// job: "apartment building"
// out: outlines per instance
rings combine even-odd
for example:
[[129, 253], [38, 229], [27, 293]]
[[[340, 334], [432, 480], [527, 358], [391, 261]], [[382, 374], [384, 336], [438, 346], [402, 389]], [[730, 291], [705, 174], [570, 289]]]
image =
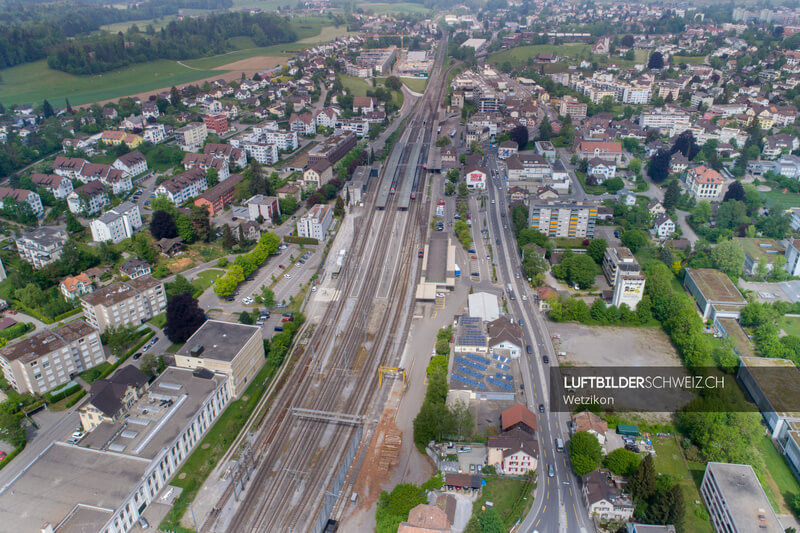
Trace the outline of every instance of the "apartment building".
[[652, 128], [656, 128], [670, 135], [676, 134], [686, 130], [690, 127], [690, 118], [689, 114], [678, 109], [665, 107], [643, 112], [640, 116], [639, 124], [643, 129]]
[[613, 163], [618, 166], [622, 161], [622, 146], [620, 142], [614, 141], [607, 142], [603, 141], [581, 141], [578, 146], [578, 156], [583, 159], [591, 159], [598, 158], [604, 161]]
[[202, 194], [194, 200], [194, 205], [201, 207], [203, 206], [207, 207], [210, 216], [213, 216], [220, 212], [233, 201], [235, 188], [242, 180], [243, 176], [239, 174], [234, 174], [224, 181], [222, 181]]
[[166, 127], [162, 124], [148, 124], [144, 129], [143, 136], [143, 140], [152, 144], [158, 144], [162, 142], [166, 139]]
[[550, 201], [531, 201], [529, 208], [529, 226], [551, 237], [586, 237], [593, 238], [597, 215], [597, 205], [590, 202], [564, 202], [552, 200]]
[[289, 125], [290, 131], [303, 135], [314, 135], [316, 132], [316, 123], [311, 113], [305, 113], [299, 114], [292, 113], [289, 120]]
[[211, 131], [219, 135], [229, 132], [228, 119], [226, 114], [208, 114], [203, 117], [203, 121], [208, 131]]
[[145, 172], [148, 170], [148, 166], [146, 158], [140, 151], [135, 150], [117, 158], [112, 165], [112, 167], [122, 171], [124, 175], [129, 177], [136, 176]]
[[66, 300], [71, 300], [78, 297], [92, 292], [94, 288], [91, 281], [86, 273], [81, 273], [76, 276], [68, 276], [61, 281], [59, 285], [59, 289], [64, 296]]
[[641, 274], [623, 274], [618, 276], [614, 289], [612, 299], [612, 304], [618, 307], [625, 303], [630, 309], [635, 310], [638, 304], [641, 300], [644, 294], [644, 290], [646, 282], [646, 277]]
[[508, 179], [511, 181], [534, 180], [544, 180], [552, 177], [552, 169], [548, 161], [543, 156], [535, 154], [522, 154], [518, 153], [509, 157], [506, 162]]
[[571, 96], [564, 96], [560, 102], [559, 113], [562, 116], [570, 115], [572, 119], [581, 118], [585, 118], [587, 115], [587, 104], [579, 102], [577, 99]]
[[76, 179], [86, 161], [81, 158], [77, 158], [57, 156], [53, 164], [53, 169], [54, 173], [60, 176], [72, 179]]
[[119, 267], [120, 274], [127, 277], [132, 280], [151, 274], [151, 266], [145, 261], [136, 258], [128, 261]]
[[303, 173], [303, 180], [305, 187], [309, 187], [313, 189], [317, 189], [326, 184], [333, 178], [333, 168], [330, 162], [325, 159], [320, 159], [309, 163], [308, 167]]
[[309, 211], [298, 220], [297, 227], [297, 235], [301, 237], [315, 238], [320, 241], [324, 240], [327, 236], [327, 232], [332, 222], [332, 210], [328, 204], [316, 204]]
[[734, 533], [781, 533], [785, 530], [780, 523], [751, 465], [708, 462], [700, 489], [701, 496], [709, 512], [712, 525], [717, 532]]
[[257, 220], [259, 216], [263, 217], [266, 220], [271, 220], [275, 214], [280, 215], [280, 210], [279, 199], [276, 197], [260, 195], [254, 195], [243, 204], [248, 208], [248, 216], [251, 221]]
[[67, 196], [67, 205], [71, 213], [78, 214], [84, 213], [88, 216], [102, 211], [104, 207], [108, 204], [108, 198], [103, 183], [99, 181], [91, 181], [79, 187]]
[[98, 331], [82, 320], [76, 320], [55, 329], [46, 329], [18, 342], [0, 349], [0, 366], [7, 381], [18, 393], [42, 394], [71, 381], [74, 376], [103, 362], [105, 357]]
[[700, 165], [701, 166], [689, 169], [686, 175], [686, 185], [689, 191], [699, 200], [705, 199], [714, 200], [718, 197], [724, 183], [724, 178], [716, 170]]
[[86, 183], [97, 181], [112, 187], [114, 193], [119, 194], [132, 188], [131, 175], [127, 174], [123, 171], [110, 165], [102, 164], [97, 164], [86, 162], [77, 177], [81, 182]]
[[34, 215], [39, 216], [44, 213], [43, 207], [40, 196], [35, 192], [24, 189], [16, 189], [5, 187], [0, 187], [0, 209], [4, 208], [8, 199], [13, 199], [13, 203], [27, 203], [30, 207]]
[[31, 175], [32, 182], [39, 187], [43, 187], [52, 193], [57, 199], [66, 198], [69, 193], [73, 191], [73, 185], [70, 179], [54, 174], [43, 174], [35, 173]]
[[80, 299], [87, 322], [102, 332], [109, 326], [133, 325], [138, 326], [166, 309], [166, 296], [163, 283], [149, 276], [144, 276], [125, 282], [118, 282], [100, 289]]
[[622, 102], [626, 104], [644, 105], [650, 103], [651, 93], [651, 87], [633, 86], [624, 86], [622, 97]]
[[243, 167], [247, 165], [247, 156], [244, 150], [230, 144], [208, 143], [203, 146], [203, 154], [208, 155], [227, 160], [229, 164], [229, 167]]
[[605, 251], [602, 263], [602, 269], [605, 277], [611, 287], [615, 286], [620, 275], [636, 275], [641, 274], [641, 269], [633, 253], [626, 247], [608, 247]]
[[120, 420], [129, 413], [129, 409], [141, 398], [146, 390], [149, 379], [146, 374], [133, 365], [127, 365], [107, 378], [98, 379], [92, 383], [87, 400], [79, 407], [78, 411], [83, 429], [91, 432], [104, 422], [112, 424]]
[[62, 229], [51, 227], [41, 227], [29, 232], [25, 233], [15, 241], [18, 252], [21, 258], [29, 263], [35, 268], [39, 268], [58, 260], [63, 250], [63, 247], [67, 239], [67, 233]]
[[105, 242], [109, 241], [116, 243], [131, 237], [136, 229], [142, 226], [142, 222], [139, 208], [137, 204], [126, 201], [116, 207], [109, 210], [100, 217], [92, 221], [90, 225], [93, 241], [98, 242]]
[[789, 237], [789, 241], [785, 251], [786, 262], [785, 267], [786, 271], [792, 276], [800, 276], [800, 240], [797, 240], [792, 237]]
[[190, 152], [198, 150], [203, 144], [208, 135], [208, 131], [205, 123], [191, 123], [175, 130], [175, 135], [181, 150]]
[[308, 153], [308, 160], [309, 164], [322, 159], [327, 159], [330, 164], [333, 165], [348, 153], [357, 143], [357, 138], [355, 134], [351, 132], [341, 132], [331, 136], [321, 143], [313, 147]]
[[201, 169], [207, 174], [211, 168], [217, 171], [218, 180], [221, 182], [227, 180], [230, 174], [228, 158], [224, 157], [218, 157], [213, 154], [208, 154], [186, 153], [182, 163], [186, 170], [197, 168]]
[[174, 204], [179, 205], [185, 201], [198, 195], [205, 191], [208, 187], [205, 171], [200, 168], [194, 168], [162, 182], [154, 191], [158, 195], [166, 195]]
[[265, 362], [265, 356], [262, 335], [259, 327], [214, 320], [208, 320], [192, 335], [175, 355], [175, 363], [177, 367], [193, 369], [203, 368], [213, 372], [227, 375], [231, 395], [237, 397], [241, 395]]
[[277, 162], [279, 158], [279, 145], [260, 142], [242, 142], [241, 147], [245, 150], [248, 155], [263, 165], [271, 165]]

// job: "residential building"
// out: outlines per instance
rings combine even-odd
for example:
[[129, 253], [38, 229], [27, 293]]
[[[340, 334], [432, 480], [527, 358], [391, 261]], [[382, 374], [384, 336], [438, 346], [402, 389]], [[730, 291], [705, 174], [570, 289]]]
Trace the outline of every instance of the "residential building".
[[140, 151], [135, 150], [117, 158], [112, 165], [113, 167], [122, 171], [126, 176], [131, 177], [136, 176], [145, 172], [148, 170], [148, 166], [146, 158]]
[[784, 529], [777, 517], [751, 465], [708, 462], [700, 489], [701, 496], [709, 512], [712, 525], [717, 532], [734, 533], [782, 533]]
[[653, 525], [630, 523], [630, 522], [626, 524], [626, 533], [678, 533], [674, 525]]
[[116, 207], [109, 210], [100, 217], [94, 220], [90, 224], [93, 242], [105, 242], [109, 241], [116, 243], [131, 237], [136, 229], [142, 226], [142, 222], [139, 208], [137, 204], [126, 201]]
[[73, 191], [73, 185], [71, 179], [54, 174], [41, 174], [35, 173], [31, 175], [32, 182], [39, 187], [43, 187], [49, 191], [58, 199], [66, 198], [69, 193]]
[[701, 165], [700, 166], [689, 169], [686, 175], [686, 184], [689, 191], [699, 200], [703, 199], [716, 200], [722, 188], [725, 179], [715, 170]]
[[549, 162], [541, 155], [527, 153], [523, 154], [518, 154], [509, 157], [506, 162], [507, 171], [507, 176], [510, 181], [533, 180], [544, 180], [552, 177], [552, 169]]
[[123, 131], [113, 130], [107, 130], [102, 133], [100, 139], [103, 143], [115, 146], [122, 144], [125, 144], [129, 149], [134, 149], [140, 145], [143, 141], [141, 136]]
[[604, 521], [627, 521], [633, 516], [634, 506], [630, 498], [624, 494], [610, 472], [603, 468], [592, 471], [582, 477], [582, 494], [589, 516]]
[[207, 190], [194, 201], [194, 205], [201, 207], [204, 206], [208, 209], [210, 216], [214, 216], [224, 210], [224, 208], [233, 201], [236, 186], [242, 181], [243, 176], [239, 174], [234, 174], [224, 181], [220, 181], [217, 185]]
[[[492, 352], [513, 359], [518, 359], [521, 354], [523, 344], [522, 339], [523, 337], [521, 329], [518, 325], [511, 323], [507, 316], [503, 316], [491, 321], [487, 324], [487, 332], [489, 339], [488, 345]], [[494, 306], [496, 309], [497, 303], [496, 295], [487, 295], [488, 298], [494, 298]], [[472, 303], [472, 297], [474, 294], [470, 296], [470, 303]]]
[[290, 131], [295, 132], [300, 135], [316, 135], [316, 123], [311, 113], [296, 114], [292, 113], [289, 120]]
[[763, 275], [773, 271], [774, 265], [778, 262], [784, 262], [785, 249], [774, 239], [762, 238], [736, 238], [735, 241], [740, 244], [745, 254], [744, 271], [749, 275], [753, 276], [758, 274]]
[[78, 179], [84, 183], [98, 181], [111, 187], [114, 194], [119, 194], [132, 188], [131, 176], [116, 168], [110, 165], [89, 163], [87, 162], [78, 175]]
[[268, 144], [273, 144], [277, 146], [278, 150], [285, 151], [292, 151], [298, 148], [299, 144], [298, 139], [298, 133], [295, 131], [265, 131], [261, 136], [261, 140]]
[[642, 112], [640, 116], [639, 125], [642, 129], [652, 128], [656, 128], [670, 135], [674, 135], [690, 128], [690, 117], [689, 113], [678, 108], [664, 107]]
[[517, 403], [513, 406], [506, 409], [501, 413], [501, 427], [503, 432], [515, 431], [518, 427], [532, 436], [536, 434], [538, 426], [536, 415], [522, 404]]
[[227, 375], [231, 396], [238, 397], [243, 393], [265, 362], [265, 354], [260, 327], [214, 320], [207, 320], [186, 342], [175, 354], [175, 363], [177, 367], [193, 369], [203, 368], [212, 372]]
[[175, 130], [175, 135], [181, 150], [191, 152], [199, 150], [208, 135], [208, 131], [205, 123], [191, 123]]
[[174, 204], [179, 205], [189, 199], [199, 195], [208, 188], [206, 176], [206, 172], [200, 168], [194, 168], [162, 182], [156, 189], [154, 193], [166, 195]]
[[243, 204], [247, 206], [250, 221], [255, 220], [260, 216], [269, 221], [276, 215], [280, 215], [280, 210], [279, 199], [276, 197], [260, 195], [260, 194], [252, 197]]
[[488, 453], [487, 464], [494, 467], [497, 473], [503, 475], [524, 475], [530, 471], [536, 471], [539, 457], [539, 444], [535, 437], [521, 427], [516, 427], [497, 436], [490, 436], [487, 443], [487, 449]]
[[618, 203], [627, 206], [634, 206], [636, 203], [636, 196], [633, 192], [626, 188], [618, 190], [615, 196]]
[[269, 144], [261, 142], [242, 142], [241, 146], [247, 154], [258, 162], [264, 165], [271, 165], [277, 162], [279, 158], [279, 146], [275, 144]]
[[317, 189], [328, 183], [333, 177], [333, 168], [330, 162], [326, 159], [319, 159], [309, 163], [308, 167], [303, 173], [303, 182], [307, 188]]
[[591, 159], [596, 158], [618, 165], [622, 162], [622, 146], [620, 142], [614, 141], [607, 142], [605, 141], [580, 141], [577, 151], [579, 158]]
[[626, 86], [623, 88], [622, 99], [622, 103], [629, 104], [636, 104], [645, 105], [650, 102], [651, 94], [651, 88], [648, 86]]
[[247, 165], [247, 157], [246, 152], [242, 149], [229, 144], [209, 143], [204, 145], [203, 154], [227, 160], [230, 168], [243, 167]]
[[26, 203], [30, 206], [31, 210], [36, 217], [43, 215], [44, 211], [40, 196], [35, 192], [24, 189], [16, 189], [5, 187], [0, 187], [0, 209], [4, 208], [6, 203], [9, 198], [13, 199], [13, 203]]
[[775, 134], [764, 138], [764, 146], [762, 152], [762, 156], [766, 159], [777, 159], [781, 154], [790, 153], [800, 148], [800, 142], [796, 136], [788, 134]]
[[554, 160], [557, 158], [556, 150], [552, 142], [548, 141], [536, 141], [534, 145], [537, 154], [547, 159]]
[[620, 275], [636, 275], [641, 274], [641, 269], [633, 253], [626, 247], [608, 247], [605, 251], [602, 263], [602, 269], [605, 277], [611, 287], [615, 286]]
[[638, 304], [641, 300], [644, 294], [644, 290], [646, 282], [645, 276], [640, 274], [636, 275], [630, 275], [626, 274], [620, 276], [614, 288], [612, 299], [612, 304], [617, 307], [626, 304], [630, 309], [635, 310]]
[[329, 205], [325, 204], [316, 204], [305, 214], [298, 220], [297, 227], [297, 236], [304, 237], [314, 238], [320, 241], [324, 240], [327, 236], [327, 232], [332, 222], [333, 211]]
[[247, 240], [254, 241], [258, 241], [261, 236], [261, 228], [260, 224], [256, 221], [245, 221], [239, 224], [238, 235], [243, 236]]
[[587, 104], [579, 102], [576, 98], [567, 95], [562, 98], [559, 107], [559, 114], [562, 116], [570, 115], [572, 119], [586, 118], [588, 108]]
[[229, 130], [227, 114], [208, 114], [203, 117], [203, 121], [208, 131], [211, 131], [219, 135], [226, 134]]
[[800, 240], [797, 240], [790, 236], [785, 252], [786, 263], [785, 266], [786, 271], [792, 276], [800, 276]]
[[665, 214], [658, 214], [655, 220], [652, 231], [655, 236], [663, 239], [672, 235], [675, 231], [675, 225], [671, 218]]
[[86, 161], [80, 158], [57, 156], [53, 164], [53, 170], [56, 175], [72, 179], [76, 179], [81, 171]]
[[587, 432], [595, 436], [600, 444], [605, 453], [606, 436], [608, 429], [608, 425], [606, 421], [590, 411], [582, 411], [572, 415], [570, 421], [570, 427], [572, 434], [579, 432]]
[[529, 214], [529, 226], [551, 237], [586, 237], [593, 238], [597, 214], [597, 205], [591, 202], [565, 202], [551, 200], [547, 201], [530, 201]]
[[166, 129], [164, 124], [149, 124], [145, 126], [143, 134], [143, 140], [152, 144], [159, 144], [166, 139]]
[[113, 424], [119, 421], [129, 413], [129, 409], [142, 397], [147, 388], [149, 376], [133, 365], [127, 365], [107, 378], [98, 379], [92, 383], [87, 399], [78, 409], [82, 428], [86, 431], [92, 431], [104, 422]]
[[153, 102], [144, 102], [141, 106], [142, 116], [146, 118], [153, 118], [157, 119], [161, 115], [157, 105]]
[[410, 510], [407, 521], [401, 522], [398, 527], [397, 533], [451, 533], [451, 523], [446, 512], [436, 505], [420, 504]]
[[213, 154], [206, 154], [186, 153], [182, 163], [187, 171], [196, 168], [203, 170], [207, 176], [209, 169], [214, 169], [217, 173], [219, 182], [227, 180], [230, 175], [228, 157], [218, 157]]
[[[162, 491], [210, 429], [231, 400], [226, 376], [208, 372], [169, 367], [141, 394], [139, 400], [126, 407], [129, 417], [121, 416], [115, 422], [103, 421], [76, 445], [55, 441], [22, 469], [22, 473], [0, 490], [0, 498], [4, 503], [0, 512], [0, 520], [9, 531], [88, 531], [102, 533], [124, 533], [140, 529], [139, 520], [150, 504], [164, 502], [160, 498]], [[58, 481], [58, 491], [42, 490], [42, 479]]]
[[315, 161], [323, 159], [327, 159], [330, 164], [333, 165], [348, 153], [357, 143], [357, 138], [355, 134], [351, 132], [341, 132], [331, 136], [321, 143], [313, 147], [308, 153], [308, 160], [309, 164]]
[[703, 318], [714, 320], [718, 318], [738, 318], [740, 311], [748, 303], [727, 275], [717, 270], [704, 268], [686, 268], [685, 273], [684, 286], [691, 295], [695, 298]]
[[5, 379], [19, 393], [42, 394], [70, 382], [78, 374], [103, 362], [105, 357], [98, 332], [82, 320], [76, 320], [54, 329], [45, 329], [20, 341], [0, 349], [0, 363]]
[[126, 276], [132, 280], [151, 274], [151, 266], [147, 262], [137, 258], [128, 261], [119, 267], [120, 275]]
[[475, 165], [466, 167], [464, 173], [467, 186], [470, 190], [485, 190], [487, 185], [488, 177], [488, 172], [485, 168]]
[[356, 118], [348, 119], [340, 118], [336, 120], [335, 127], [336, 133], [347, 132], [353, 132], [357, 137], [362, 138], [369, 133], [370, 123], [365, 118], [354, 117]]
[[352, 105], [354, 113], [364, 113], [371, 112], [375, 111], [377, 104], [376, 98], [367, 96], [355, 96], [353, 99], [353, 103]]
[[506, 160], [511, 156], [516, 154], [518, 151], [518, 145], [515, 141], [507, 140], [499, 143], [498, 148], [498, 158], [502, 160]]
[[52, 227], [40, 227], [32, 231], [25, 233], [15, 241], [17, 249], [21, 258], [31, 264], [34, 268], [38, 269], [59, 259], [63, 250], [63, 247], [67, 239], [67, 234], [63, 229]]
[[604, 183], [608, 179], [614, 178], [616, 175], [616, 164], [604, 160], [598, 157], [594, 157], [588, 161], [587, 172], [587, 182], [590, 176], [596, 184]]
[[108, 198], [103, 183], [99, 181], [91, 181], [79, 187], [67, 196], [67, 204], [70, 212], [77, 214], [84, 213], [89, 216], [101, 211], [108, 203]]
[[59, 288], [66, 300], [71, 300], [75, 298], [89, 293], [93, 291], [93, 285], [87, 274], [81, 273], [73, 277], [69, 276], [63, 279], [59, 284]]
[[325, 107], [315, 113], [315, 120], [317, 127], [334, 128], [335, 123], [337, 119], [339, 113], [337, 109], [332, 107]]
[[283, 199], [291, 197], [296, 199], [299, 202], [301, 199], [302, 192], [300, 187], [292, 183], [288, 183], [275, 191], [279, 199]]
[[81, 298], [81, 302], [87, 322], [101, 332], [110, 326], [118, 327], [124, 325], [140, 325], [166, 309], [166, 296], [163, 283], [149, 276], [144, 276], [125, 282], [118, 282], [102, 288]]
[[800, 208], [794, 207], [787, 210], [789, 212], [791, 219], [790, 228], [796, 232], [800, 232]]

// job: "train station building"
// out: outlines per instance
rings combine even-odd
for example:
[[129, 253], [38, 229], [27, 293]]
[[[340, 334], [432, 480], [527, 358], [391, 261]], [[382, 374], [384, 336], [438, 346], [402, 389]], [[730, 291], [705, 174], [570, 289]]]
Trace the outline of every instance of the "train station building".
[[424, 246], [423, 255], [422, 275], [416, 291], [417, 300], [432, 301], [436, 299], [437, 292], [444, 290], [452, 290], [455, 286], [455, 272], [456, 268], [455, 261], [455, 246], [446, 232], [433, 232], [428, 243]]

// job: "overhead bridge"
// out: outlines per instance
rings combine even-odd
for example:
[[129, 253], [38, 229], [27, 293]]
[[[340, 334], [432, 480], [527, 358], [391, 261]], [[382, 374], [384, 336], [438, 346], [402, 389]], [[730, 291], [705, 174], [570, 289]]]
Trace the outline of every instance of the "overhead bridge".
[[299, 418], [303, 418], [327, 422], [342, 424], [361, 425], [364, 423], [364, 416], [360, 415], [355, 415], [343, 413], [324, 411], [293, 407], [290, 410], [291, 414]]

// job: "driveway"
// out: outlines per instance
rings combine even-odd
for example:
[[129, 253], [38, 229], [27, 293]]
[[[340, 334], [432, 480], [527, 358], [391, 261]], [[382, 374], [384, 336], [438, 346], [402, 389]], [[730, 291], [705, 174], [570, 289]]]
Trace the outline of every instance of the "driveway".
[[681, 229], [683, 233], [683, 237], [689, 240], [690, 243], [694, 246], [695, 242], [700, 238], [698, 236], [691, 227], [687, 220], [689, 213], [685, 211], [676, 211], [678, 220], [678, 224]]

